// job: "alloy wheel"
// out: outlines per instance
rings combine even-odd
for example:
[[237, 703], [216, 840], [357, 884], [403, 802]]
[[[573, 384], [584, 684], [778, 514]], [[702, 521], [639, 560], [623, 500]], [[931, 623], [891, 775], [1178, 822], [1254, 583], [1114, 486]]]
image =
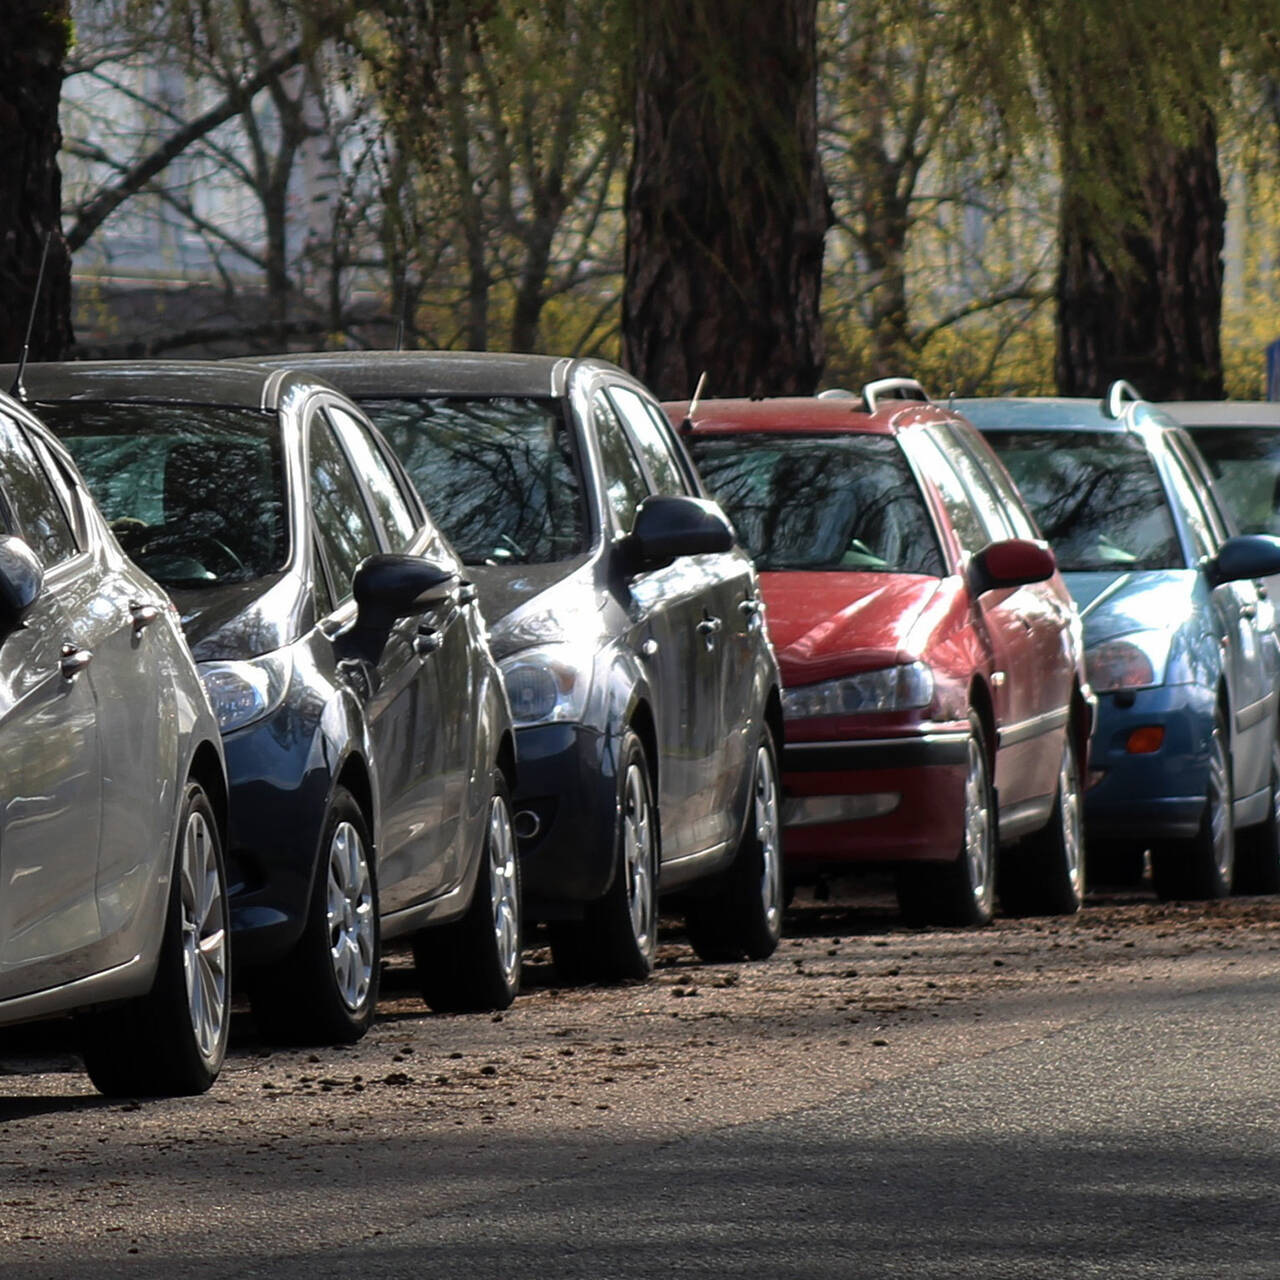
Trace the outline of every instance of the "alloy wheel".
[[1215, 729], [1211, 742], [1208, 785], [1209, 818], [1214, 864], [1219, 876], [1226, 885], [1230, 883], [1234, 861], [1234, 838], [1231, 809], [1231, 793], [1229, 767], [1220, 731]]
[[203, 812], [191, 810], [182, 837], [180, 899], [183, 969], [188, 1009], [195, 1041], [202, 1059], [211, 1063], [217, 1055], [228, 1014], [228, 942], [225, 901], [221, 890], [216, 845]]
[[755, 832], [761, 855], [761, 877], [760, 888], [767, 928], [772, 932], [778, 931], [782, 908], [783, 897], [778, 788], [772, 753], [762, 745], [757, 752], [755, 776]]
[[1077, 899], [1082, 898], [1084, 878], [1083, 828], [1082, 804], [1074, 752], [1069, 742], [1065, 745], [1059, 775], [1059, 800], [1062, 831], [1062, 844], [1071, 890]]
[[497, 958], [508, 985], [514, 981], [520, 958], [520, 924], [515, 844], [508, 805], [502, 796], [496, 795], [490, 801], [487, 844], [490, 867], [491, 915], [495, 937]]
[[340, 997], [351, 1012], [360, 1009], [368, 997], [372, 981], [377, 921], [376, 923], [372, 879], [364, 844], [356, 828], [344, 820], [335, 826], [329, 847], [327, 915], [333, 976]]
[[968, 765], [964, 794], [964, 829], [965, 851], [969, 880], [975, 904], [983, 914], [989, 909], [993, 864], [989, 799], [986, 784], [986, 766], [980, 743], [971, 737], [968, 747]]
[[641, 765], [634, 761], [628, 765], [623, 794], [623, 836], [624, 872], [627, 878], [627, 897], [633, 935], [639, 951], [650, 954], [654, 945], [655, 908], [653, 878], [653, 821], [646, 782]]

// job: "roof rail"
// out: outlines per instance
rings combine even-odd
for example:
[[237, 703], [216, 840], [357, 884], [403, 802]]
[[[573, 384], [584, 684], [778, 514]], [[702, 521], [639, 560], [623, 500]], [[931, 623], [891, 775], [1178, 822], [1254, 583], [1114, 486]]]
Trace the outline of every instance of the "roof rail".
[[1133, 385], [1124, 379], [1117, 379], [1110, 385], [1103, 402], [1103, 409], [1107, 416], [1113, 419], [1118, 419], [1122, 414], [1125, 401], [1140, 402], [1143, 398]]
[[930, 398], [917, 380], [903, 377], [888, 377], [864, 384], [861, 395], [867, 413], [875, 413], [880, 401], [891, 399], [929, 403]]
[[834, 387], [818, 392], [816, 398], [821, 399], [855, 399], [859, 398], [857, 394], [845, 388], [839, 387]]

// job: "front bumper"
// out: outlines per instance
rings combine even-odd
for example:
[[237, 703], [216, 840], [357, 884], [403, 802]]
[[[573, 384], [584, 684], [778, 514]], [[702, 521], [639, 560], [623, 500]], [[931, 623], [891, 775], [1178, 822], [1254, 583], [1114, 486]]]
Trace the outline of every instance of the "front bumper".
[[[1216, 710], [1216, 693], [1199, 685], [1170, 685], [1124, 693], [1099, 694], [1097, 719], [1090, 750], [1090, 777], [1093, 782], [1084, 795], [1087, 837], [1123, 840], [1177, 839], [1193, 836], [1201, 822], [1208, 785], [1209, 750]], [[1125, 746], [1134, 730], [1147, 727], [1161, 727], [1165, 734], [1159, 750], [1142, 754], [1129, 753]]]
[[[845, 864], [952, 860], [961, 846], [969, 737], [967, 729], [919, 734], [828, 742], [788, 742], [783, 752], [784, 814], [783, 850], [788, 869], [797, 875], [813, 874]], [[794, 824], [796, 820], [820, 814], [824, 807], [841, 807], [835, 797], [859, 797], [872, 815], [851, 820]]]
[[579, 913], [583, 905], [601, 898], [609, 887], [615, 866], [614, 846], [618, 792], [615, 736], [589, 726], [577, 724], [552, 724], [517, 729], [516, 738], [518, 783], [512, 803], [518, 829], [531, 823], [527, 815], [536, 815], [538, 832], [519, 839], [522, 885], [527, 915], [532, 919], [561, 918]]

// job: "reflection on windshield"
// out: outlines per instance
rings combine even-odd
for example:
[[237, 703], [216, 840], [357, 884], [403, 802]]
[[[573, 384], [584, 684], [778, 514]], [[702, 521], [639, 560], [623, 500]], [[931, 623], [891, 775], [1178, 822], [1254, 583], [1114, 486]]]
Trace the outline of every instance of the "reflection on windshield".
[[435, 398], [363, 401], [362, 406], [396, 450], [427, 505], [433, 519], [467, 563], [545, 563], [569, 558], [586, 550], [581, 485], [569, 443], [562, 407], [557, 402], [511, 397], [479, 399]]
[[125, 552], [147, 573], [165, 586], [191, 588], [254, 580], [283, 569], [289, 555], [278, 423], [274, 414], [225, 406], [77, 403], [41, 405], [40, 414], [69, 448], [90, 490]]
[[724, 437], [698, 436], [687, 441], [706, 485], [728, 513], [743, 542], [762, 570], [821, 570], [876, 571], [942, 575], [942, 565], [933, 531], [920, 491], [896, 440], [888, 436], [854, 435], [827, 437], [744, 434]]
[[1191, 428], [1190, 433], [1210, 466], [1219, 493], [1233, 514], [1243, 533], [1280, 534], [1280, 428], [1270, 427], [1236, 428]]
[[1117, 433], [1000, 431], [987, 436], [1023, 494], [1064, 572], [1184, 567], [1163, 486], [1143, 443], [1134, 437]]

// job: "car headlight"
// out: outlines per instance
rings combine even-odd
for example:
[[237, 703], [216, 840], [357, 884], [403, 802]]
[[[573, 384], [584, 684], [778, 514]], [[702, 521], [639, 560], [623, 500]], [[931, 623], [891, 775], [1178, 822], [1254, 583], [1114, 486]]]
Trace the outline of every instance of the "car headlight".
[[1157, 686], [1164, 683], [1173, 633], [1167, 630], [1148, 630], [1112, 638], [1086, 648], [1084, 657], [1088, 681], [1095, 691], [1100, 693]]
[[280, 650], [251, 660], [202, 662], [198, 664], [198, 670], [218, 722], [220, 732], [225, 734], [253, 723], [274, 711], [282, 702], [291, 677], [292, 663], [288, 650]]
[[584, 714], [592, 679], [593, 655], [570, 645], [550, 645], [521, 652], [500, 663], [514, 722], [519, 725], [580, 721]]
[[783, 710], [787, 717], [806, 718], [904, 710], [927, 707], [933, 699], [934, 679], [930, 667], [921, 661], [861, 673], [817, 684], [786, 689], [783, 694]]

